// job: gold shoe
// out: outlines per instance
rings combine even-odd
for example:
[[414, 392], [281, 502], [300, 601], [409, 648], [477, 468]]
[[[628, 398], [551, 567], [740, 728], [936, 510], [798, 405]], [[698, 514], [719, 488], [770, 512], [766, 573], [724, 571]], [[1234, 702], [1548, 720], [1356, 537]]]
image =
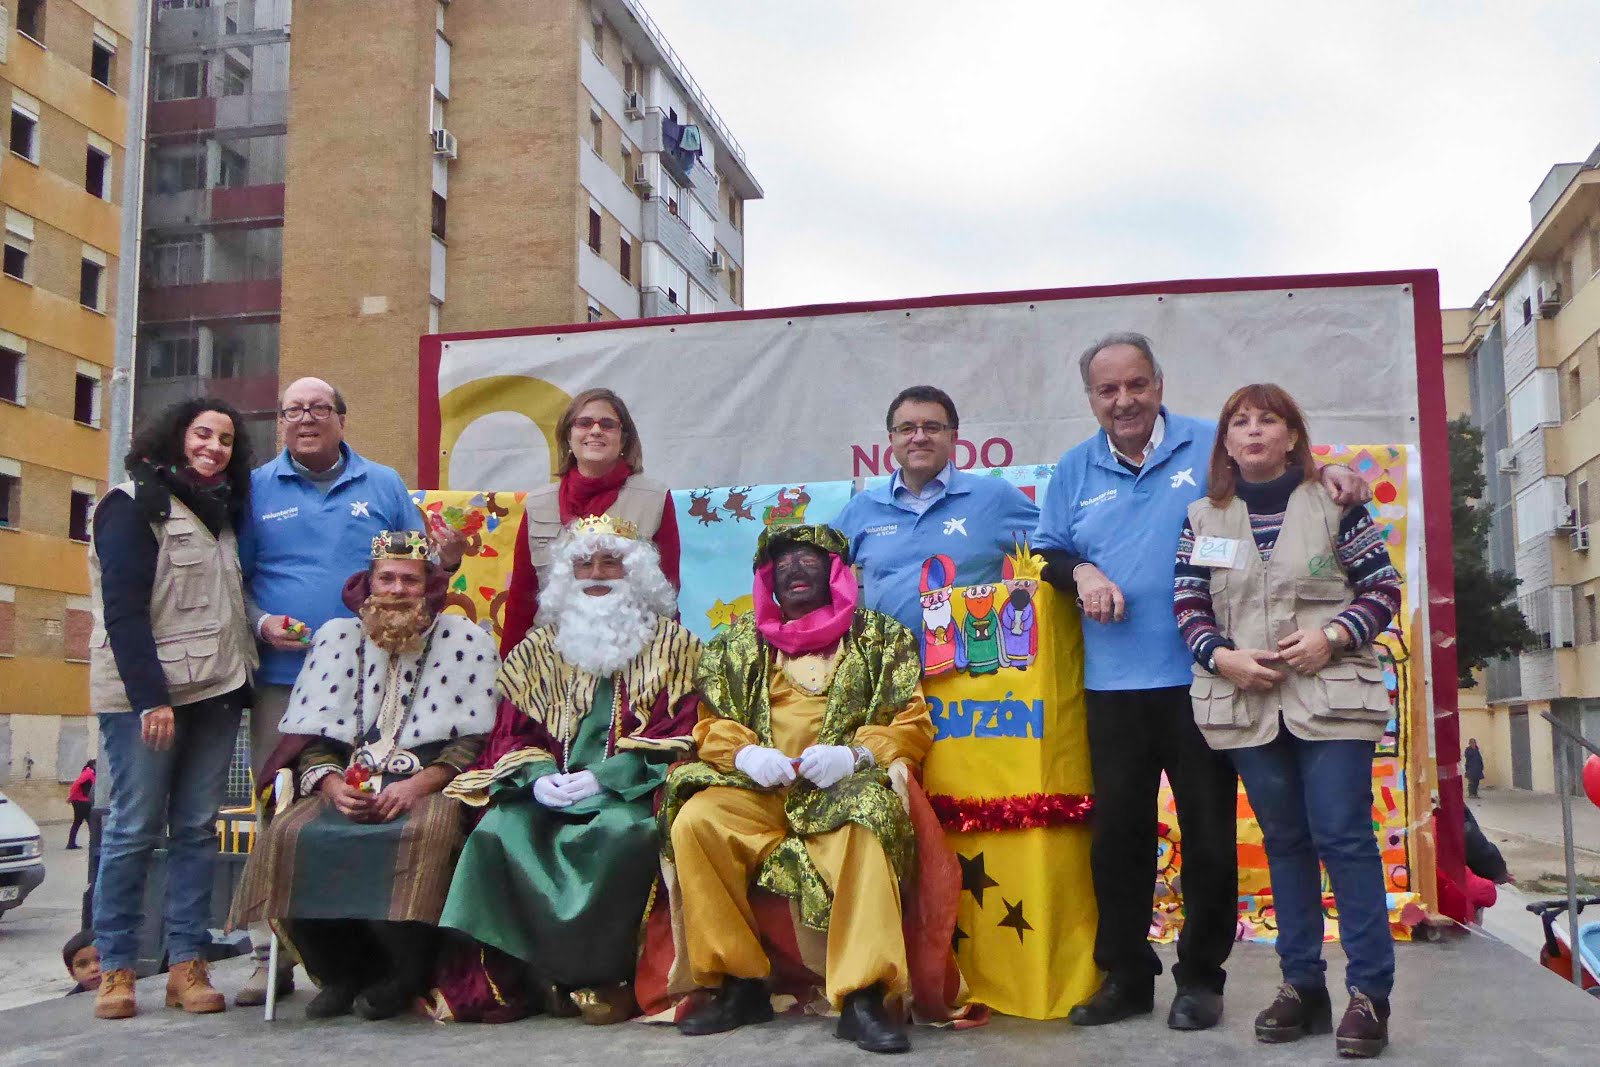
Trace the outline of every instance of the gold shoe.
[[221, 1012], [226, 1009], [226, 998], [210, 984], [207, 961], [198, 958], [171, 965], [169, 969], [166, 997], [166, 1007], [178, 1007], [189, 1013], [202, 1014]]
[[586, 987], [574, 991], [569, 995], [586, 1025], [606, 1025], [623, 1022], [637, 1014], [637, 1005], [630, 985], [624, 982], [597, 987]]
[[137, 1015], [135, 988], [136, 976], [132, 969], [119, 969], [104, 973], [96, 994], [94, 1014], [99, 1019], [122, 1019]]

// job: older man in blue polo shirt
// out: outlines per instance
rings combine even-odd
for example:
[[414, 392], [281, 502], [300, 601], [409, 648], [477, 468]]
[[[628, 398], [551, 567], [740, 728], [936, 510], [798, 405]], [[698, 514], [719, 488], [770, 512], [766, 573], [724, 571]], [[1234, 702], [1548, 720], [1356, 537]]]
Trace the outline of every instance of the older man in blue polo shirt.
[[[341, 393], [320, 378], [301, 378], [284, 390], [279, 415], [285, 443], [284, 452], [252, 473], [250, 522], [242, 532], [240, 551], [252, 622], [263, 646], [250, 716], [252, 764], [257, 776], [280, 739], [277, 728], [305, 655], [309, 636], [330, 619], [351, 615], [342, 600], [343, 585], [352, 574], [367, 569], [373, 537], [385, 530], [425, 530], [421, 515], [397, 471], [363, 458], [344, 441], [347, 408]], [[251, 930], [258, 966], [236, 998], [244, 1006], [266, 1000], [268, 936], [264, 927]], [[438, 526], [427, 532], [436, 539], [443, 566], [457, 568], [466, 543], [459, 533]], [[292, 961], [277, 977], [280, 994], [292, 990]]]
[[[1170, 413], [1163, 405], [1163, 376], [1147, 337], [1118, 332], [1093, 343], [1080, 358], [1080, 375], [1101, 431], [1062, 455], [1048, 490], [1034, 544], [1048, 561], [1044, 577], [1059, 588], [1075, 588], [1083, 610], [1088, 735], [1096, 802], [1090, 859], [1099, 913], [1094, 959], [1107, 977], [1097, 992], [1068, 1016], [1076, 1025], [1100, 1025], [1153, 1011], [1154, 980], [1162, 965], [1148, 942], [1157, 836], [1157, 792], [1164, 771], [1174, 791], [1182, 837], [1182, 884], [1185, 916], [1174, 973], [1177, 989], [1167, 1020], [1173, 1030], [1209, 1029], [1222, 1018], [1224, 965], [1235, 937], [1237, 900], [1236, 777], [1227, 756], [1211, 750], [1196, 727], [1189, 695], [1193, 660], [1179, 634], [1173, 608], [1174, 560], [1188, 505], [1205, 494], [1215, 423]], [[1365, 483], [1347, 468], [1324, 469], [1323, 484], [1340, 504], [1363, 503], [1369, 495]]]
[[[891, 615], [926, 641], [922, 584], [927, 561], [936, 560], [939, 587], [1000, 581], [1003, 559], [1018, 540], [1026, 539], [1037, 522], [1038, 510], [1028, 497], [1004, 479], [957, 471], [952, 459], [959, 426], [957, 409], [946, 392], [921, 384], [902, 390], [890, 405], [886, 419], [891, 453], [898, 468], [887, 485], [859, 493], [850, 500], [833, 524], [850, 540], [852, 558], [862, 570], [867, 608]], [[929, 611], [948, 610], [948, 601]]]

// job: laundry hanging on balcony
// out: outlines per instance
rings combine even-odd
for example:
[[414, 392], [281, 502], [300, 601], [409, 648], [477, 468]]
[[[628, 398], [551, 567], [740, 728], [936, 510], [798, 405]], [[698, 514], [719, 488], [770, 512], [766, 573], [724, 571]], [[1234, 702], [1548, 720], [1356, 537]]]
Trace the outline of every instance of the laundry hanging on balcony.
[[673, 165], [687, 181], [702, 153], [702, 138], [697, 125], [684, 125], [664, 116], [662, 123], [662, 135], [664, 151]]

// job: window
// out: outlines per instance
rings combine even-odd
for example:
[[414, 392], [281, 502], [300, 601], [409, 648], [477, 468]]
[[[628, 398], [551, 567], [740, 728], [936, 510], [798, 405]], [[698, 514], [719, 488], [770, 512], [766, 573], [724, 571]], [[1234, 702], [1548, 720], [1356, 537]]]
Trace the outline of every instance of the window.
[[187, 148], [172, 152], [158, 152], [154, 161], [154, 190], [157, 194], [167, 195], [204, 188], [205, 173], [203, 156], [193, 149]]
[[218, 187], [237, 188], [249, 185], [248, 160], [244, 154], [236, 150], [224, 147], [219, 151], [219, 168]]
[[151, 341], [147, 350], [146, 377], [153, 379], [192, 377], [198, 373], [198, 341], [194, 336], [158, 338]]
[[188, 60], [161, 64], [156, 74], [155, 100], [162, 101], [199, 98], [202, 94], [204, 64], [199, 60]]
[[431, 231], [433, 236], [442, 240], [446, 240], [447, 224], [447, 199], [435, 191], [432, 195]]
[[1556, 532], [1558, 520], [1564, 521], [1564, 513], [1567, 506], [1564, 479], [1551, 477], [1542, 479], [1522, 491], [1515, 499], [1515, 521], [1517, 542], [1521, 545], [1537, 537]]
[[738, 269], [730, 266], [726, 269], [727, 283], [727, 288], [730, 299], [734, 302], [742, 305], [742, 296], [739, 290], [740, 277]]
[[97, 31], [96, 37], [92, 44], [90, 71], [92, 79], [106, 88], [111, 88], [113, 63], [115, 52], [114, 44], [110, 44], [100, 38]]
[[94, 502], [93, 495], [77, 490], [72, 490], [70, 500], [69, 523], [69, 536], [72, 540], [87, 543], [90, 539], [90, 520]]
[[1577, 481], [1573, 498], [1575, 502], [1576, 516], [1576, 524], [1581, 527], [1588, 527], [1590, 520], [1589, 485], [1587, 478]]
[[31, 281], [29, 274], [29, 263], [34, 230], [33, 219], [9, 208], [5, 212], [6, 231], [3, 264], [4, 273], [17, 280], [26, 282]]
[[98, 374], [85, 374], [81, 368], [75, 376], [74, 401], [74, 421], [83, 425], [100, 428], [100, 397], [101, 383]]
[[599, 212], [591, 207], [589, 211], [588, 232], [588, 242], [590, 249], [598, 253], [600, 251], [602, 238], [601, 233], [601, 217]]
[[1575, 364], [1568, 372], [1566, 376], [1566, 384], [1564, 401], [1565, 417], [1569, 419], [1577, 415], [1582, 405], [1582, 398], [1581, 367]]
[[25, 358], [23, 353], [9, 348], [0, 348], [0, 400], [21, 404], [25, 401], [24, 388]]
[[631, 59], [626, 59], [623, 65], [623, 84], [626, 91], [631, 92], [637, 91], [636, 81], [637, 73], [637, 68]]
[[587, 322], [598, 322], [603, 320], [603, 314], [600, 308], [591, 302], [587, 307]]
[[149, 247], [149, 283], [159, 286], [194, 284], [202, 280], [203, 240], [198, 234], [153, 241]]
[[1556, 369], [1541, 369], [1535, 371], [1511, 392], [1508, 402], [1510, 440], [1515, 442], [1538, 427], [1559, 425], [1561, 421], [1559, 389]]
[[1586, 594], [1584, 599], [1587, 624], [1588, 641], [1592, 642], [1600, 640], [1600, 614], [1597, 614], [1597, 597], [1593, 594]]
[[224, 59], [222, 96], [236, 96], [247, 95], [250, 91], [250, 69], [229, 55]]
[[678, 303], [678, 295], [676, 289], [668, 287], [667, 292], [668, 301], [675, 306], [682, 307]]
[[102, 310], [103, 299], [101, 289], [105, 272], [105, 264], [85, 257], [80, 263], [80, 305], [96, 311]]
[[0, 528], [16, 528], [20, 523], [21, 489], [20, 466], [13, 460], [0, 459]]
[[1532, 320], [1532, 303], [1530, 297], [1524, 297], [1521, 303], [1521, 325], [1527, 325]]
[[597, 58], [604, 59], [604, 21], [601, 19], [593, 23], [593, 50]]
[[29, 110], [26, 106], [13, 100], [9, 141], [11, 152], [34, 163], [38, 163], [38, 138], [37, 134], [38, 120], [37, 112]]
[[19, 31], [37, 43], [43, 43], [45, 35], [45, 0], [19, 0], [17, 5], [16, 26]]
[[603, 155], [603, 125], [601, 117], [592, 110], [589, 117], [590, 131], [590, 143], [597, 154]]
[[625, 233], [619, 239], [619, 271], [626, 280], [632, 281], [632, 246]]
[[86, 151], [85, 189], [91, 194], [103, 200], [110, 200], [110, 184], [109, 179], [110, 157], [107, 153], [91, 145]]
[[621, 171], [624, 182], [631, 183], [634, 175], [633, 162], [633, 153], [627, 144], [620, 145]]

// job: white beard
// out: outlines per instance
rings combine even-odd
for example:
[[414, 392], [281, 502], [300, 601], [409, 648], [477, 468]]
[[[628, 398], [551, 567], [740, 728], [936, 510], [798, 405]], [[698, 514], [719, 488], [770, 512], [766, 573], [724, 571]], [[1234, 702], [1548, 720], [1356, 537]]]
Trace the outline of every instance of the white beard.
[[924, 607], [922, 613], [924, 626], [930, 630], [942, 628], [949, 625], [952, 620], [952, 610], [950, 601], [946, 601], [942, 604], [932, 608]]
[[645, 603], [634, 583], [623, 579], [614, 581], [584, 581], [579, 587], [606, 586], [612, 590], [605, 596], [589, 596], [579, 591], [562, 603], [556, 619], [555, 650], [569, 663], [590, 675], [608, 677], [625, 667], [647, 646], [654, 635], [660, 616]]

